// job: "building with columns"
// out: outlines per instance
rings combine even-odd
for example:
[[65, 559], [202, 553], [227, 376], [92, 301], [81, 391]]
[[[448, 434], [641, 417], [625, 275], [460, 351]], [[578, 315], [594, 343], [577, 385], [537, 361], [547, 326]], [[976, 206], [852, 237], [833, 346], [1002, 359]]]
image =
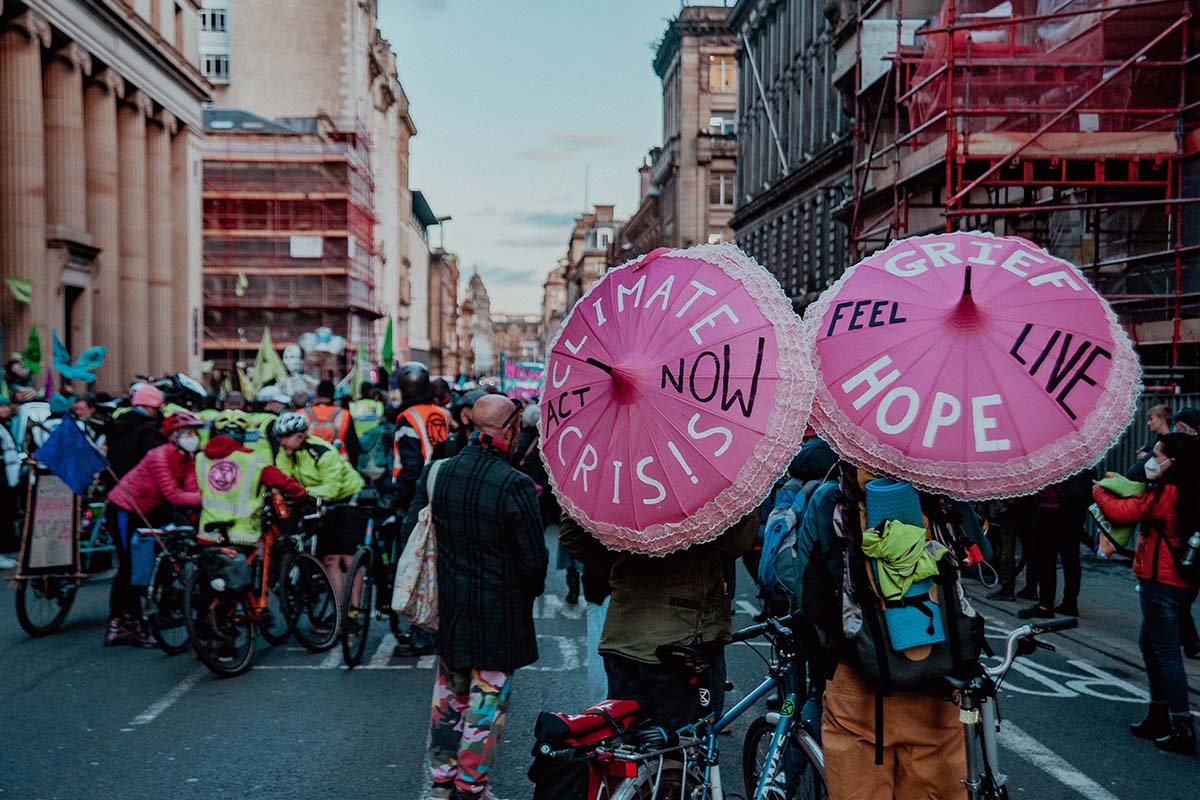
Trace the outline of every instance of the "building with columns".
[[562, 257], [555, 268], [549, 271], [543, 286], [542, 316], [540, 329], [543, 353], [548, 353], [553, 339], [557, 333], [567, 312], [567, 291], [566, 274], [569, 263], [567, 257]]
[[123, 389], [135, 373], [161, 374], [177, 370], [196, 372], [200, 362], [201, 270], [199, 143], [203, 131], [201, 108], [211, 88], [197, 67], [197, 0], [0, 0], [0, 278], [28, 281], [32, 288], [27, 304], [7, 285], [0, 285], [0, 317], [7, 351], [21, 348], [31, 328], [37, 327], [45, 354], [53, 330], [74, 355], [93, 344], [108, 347], [108, 357], [99, 374], [99, 389]]
[[471, 359], [470, 369], [464, 370], [469, 374], [479, 376], [487, 376], [495, 374], [498, 368], [497, 354], [494, 348], [490, 299], [488, 292], [481, 277], [475, 272], [469, 282], [465, 304], [467, 312], [468, 349]]
[[624, 222], [614, 219], [614, 204], [599, 204], [594, 206], [593, 211], [576, 216], [568, 244], [565, 271], [566, 299], [565, 308], [569, 310], [598, 282], [607, 269], [607, 252], [614, 239], [615, 232]]
[[492, 335], [493, 347], [497, 354], [497, 363], [501, 357], [506, 362], [518, 361], [525, 362], [542, 362], [545, 357], [545, 349], [542, 341], [541, 328], [542, 314], [518, 314], [499, 311], [492, 314]]
[[394, 51], [377, 28], [378, 0], [204, 0], [198, 28], [201, 67], [213, 84], [213, 102], [220, 108], [241, 110], [287, 126], [292, 118], [328, 117], [341, 131], [365, 130], [374, 187], [374, 227], [370, 242], [370, 259], [378, 317], [370, 329], [347, 336], [347, 353], [352, 355], [361, 341], [376, 355], [389, 317], [393, 321], [395, 352], [401, 362], [429, 350], [428, 246], [413, 207], [413, 194], [409, 186], [409, 141], [417, 132], [409, 110], [409, 101], [398, 78]]

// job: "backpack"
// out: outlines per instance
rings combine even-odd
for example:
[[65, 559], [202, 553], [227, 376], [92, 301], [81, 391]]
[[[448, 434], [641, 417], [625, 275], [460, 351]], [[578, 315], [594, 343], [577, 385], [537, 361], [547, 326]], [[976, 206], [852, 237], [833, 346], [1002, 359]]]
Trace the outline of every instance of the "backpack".
[[309, 435], [322, 439], [333, 444], [340, 450], [345, 446], [341, 438], [341, 424], [343, 414], [349, 415], [348, 411], [339, 407], [331, 413], [326, 414], [324, 418], [320, 418], [314, 408], [307, 409], [305, 413], [309, 421]]
[[390, 467], [391, 457], [391, 445], [394, 432], [393, 427], [383, 421], [359, 435], [360, 451], [358, 469], [369, 481], [374, 481], [384, 476]]
[[[983, 619], [968, 602], [961, 585], [957, 560], [952, 545], [958, 535], [946, 519], [931, 519], [933, 539], [949, 549], [939, 561], [939, 574], [913, 585], [901, 600], [885, 601], [879, 586], [879, 566], [862, 551], [862, 522], [857, 485], [843, 475], [834, 516], [834, 536], [840, 540], [843, 558], [842, 597], [842, 638], [847, 646], [845, 654], [866, 684], [883, 694], [899, 691], [940, 691], [944, 676], [967, 677], [977, 673], [983, 640]], [[875, 527], [906, 522], [910, 520], [891, 520]]]
[[797, 479], [789, 479], [776, 493], [774, 506], [768, 516], [763, 536], [761, 557], [758, 564], [757, 582], [769, 604], [780, 609], [795, 607], [799, 601], [794, 590], [798, 583], [797, 546], [797, 531], [809, 499], [820, 482], [812, 481], [805, 483]]
[[604, 774], [602, 766], [590, 758], [598, 745], [614, 742], [635, 725], [639, 706], [634, 700], [605, 700], [576, 715], [568, 715], [556, 712], [540, 712], [535, 723], [534, 761], [527, 774], [534, 786], [533, 800], [587, 800], [598, 797], [608, 797], [621, 778]]

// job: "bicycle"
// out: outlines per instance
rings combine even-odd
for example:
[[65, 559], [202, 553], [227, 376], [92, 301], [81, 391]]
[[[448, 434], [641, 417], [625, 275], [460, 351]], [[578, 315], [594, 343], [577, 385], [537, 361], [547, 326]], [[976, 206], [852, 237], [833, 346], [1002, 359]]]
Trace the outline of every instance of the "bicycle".
[[[230, 522], [208, 524], [205, 532], [219, 534], [220, 544], [206, 544], [197, 550], [196, 567], [187, 578], [184, 599], [184, 611], [189, 637], [199, 660], [221, 678], [244, 674], [251, 667], [258, 630], [277, 632], [278, 621], [270, 603], [273, 590], [278, 593], [282, 614], [291, 633], [309, 649], [329, 649], [336, 641], [338, 622], [337, 604], [328, 574], [318, 558], [299, 547], [305, 538], [304, 529], [285, 540], [297, 543], [293, 553], [288, 546], [275, 547], [280, 538], [278, 522], [289, 517], [283, 498], [274, 494], [267, 502], [263, 534], [256, 544], [239, 549], [227, 546]], [[301, 523], [320, 518], [318, 514], [305, 516]], [[273, 570], [273, 561], [280, 561], [278, 572]]]
[[[604, 766], [607, 775], [624, 778], [611, 790], [606, 782], [593, 800], [651, 800], [655, 798], [685, 798], [689, 800], [724, 800], [719, 762], [720, 750], [719, 734], [761, 700], [774, 693], [781, 697], [781, 707], [773, 726], [768, 750], [752, 791], [752, 800], [773, 800], [784, 796], [778, 780], [785, 750], [797, 749], [807, 761], [805, 771], [819, 777], [823, 789], [823, 760], [813, 736], [795, 723], [802, 683], [795, 651], [796, 639], [791, 627], [800, 620], [799, 613], [766, 621], [733, 633], [730, 644], [764, 636], [770, 641], [776, 654], [769, 666], [769, 677], [717, 720], [714, 714], [671, 733], [656, 729], [641, 731], [609, 747], [599, 747], [591, 757]], [[691, 648], [660, 648], [659, 660], [669, 660], [700, 673], [707, 667], [707, 659]], [[573, 749], [561, 753], [563, 759], [574, 755]], [[561, 754], [544, 753], [554, 759]]]
[[[17, 583], [15, 597], [17, 618], [20, 625], [30, 636], [39, 637], [52, 633], [64, 622], [73, 604], [77, 591], [87, 577], [112, 568], [116, 548], [104, 522], [104, 502], [86, 504], [80, 515], [79, 574], [54, 573], [23, 575], [15, 579]], [[39, 468], [31, 466], [31, 480], [36, 480]]]
[[384, 498], [373, 489], [363, 489], [353, 502], [367, 509], [367, 528], [364, 540], [358, 547], [346, 573], [342, 607], [343, 619], [341, 637], [344, 663], [351, 668], [361, 664], [372, 618], [382, 620], [385, 616], [389, 618], [393, 634], [398, 640], [402, 634], [398, 626], [398, 617], [390, 607], [391, 589], [399, 547], [396, 534], [399, 521]]
[[169, 655], [177, 655], [187, 650], [190, 641], [185, 612], [185, 603], [187, 580], [193, 569], [196, 556], [195, 528], [188, 526], [159, 529], [139, 529], [138, 534], [155, 536], [158, 548], [146, 594], [144, 610], [148, 625], [160, 649]]

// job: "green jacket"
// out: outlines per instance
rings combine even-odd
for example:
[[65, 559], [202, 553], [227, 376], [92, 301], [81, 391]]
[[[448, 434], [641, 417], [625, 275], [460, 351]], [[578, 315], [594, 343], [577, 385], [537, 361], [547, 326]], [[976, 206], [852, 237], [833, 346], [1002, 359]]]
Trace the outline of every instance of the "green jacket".
[[[687, 645], [697, 642], [728, 641], [731, 632], [735, 560], [754, 546], [757, 529], [757, 516], [752, 512], [711, 542], [661, 557], [614, 553], [610, 572], [611, 600], [598, 652], [615, 654], [647, 664], [659, 663], [654, 651], [661, 645]], [[560, 523], [560, 544], [584, 565], [604, 563], [602, 546], [571, 518], [565, 516]]]
[[310, 496], [336, 502], [347, 500], [364, 487], [364, 480], [353, 467], [343, 459], [336, 447], [323, 439], [310, 436], [294, 456], [290, 456], [280, 447], [275, 455], [273, 464], [285, 474], [294, 479], [306, 489]]

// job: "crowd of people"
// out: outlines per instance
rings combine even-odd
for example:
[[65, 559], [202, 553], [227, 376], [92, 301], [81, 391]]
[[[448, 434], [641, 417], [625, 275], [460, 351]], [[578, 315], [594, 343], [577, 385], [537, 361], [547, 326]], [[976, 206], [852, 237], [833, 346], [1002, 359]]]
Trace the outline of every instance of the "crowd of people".
[[[333, 382], [320, 381], [311, 397], [266, 386], [251, 399], [231, 391], [217, 398], [169, 396], [153, 384], [135, 384], [126, 401], [63, 391], [48, 399], [54, 416], [79, 425], [105, 451], [111, 467], [106, 523], [118, 550], [105, 645], [153, 645], [141, 613], [141, 594], [130, 582], [130, 533], [141, 524], [162, 525], [182, 508], [197, 508], [199, 536], [215, 540], [217, 528], [235, 545], [258, 541], [263, 494], [274, 489], [297, 501], [318, 497], [335, 507], [369, 485], [392, 494], [403, 518], [399, 536], [407, 538], [426, 506], [437, 534], [440, 625], [435, 633], [410, 626], [396, 644], [395, 657], [438, 656], [428, 754], [434, 798], [485, 798], [515, 671], [538, 660], [531, 602], [543, 591], [549, 559], [543, 536], [548, 525], [559, 524], [559, 568], [568, 570], [569, 602], [587, 603], [588, 687], [593, 696], [638, 699], [645, 718], [669, 729], [722, 710], [725, 690], [724, 646], [731, 634], [737, 559], [744, 559], [751, 575], [760, 576], [765, 521], [776, 496], [705, 545], [657, 558], [610, 551], [558, 508], [538, 451], [539, 404], [510, 399], [491, 386], [457, 391], [417, 363], [408, 363], [394, 375], [394, 390], [364, 382], [356, 398], [339, 397]], [[1200, 528], [1200, 494], [1193, 491], [1200, 468], [1200, 412], [1152, 408], [1148, 424], [1152, 437], [1128, 472], [1144, 491], [1121, 497], [1085, 472], [1030, 497], [973, 506], [921, 494], [921, 514], [980, 546], [994, 545], [999, 581], [993, 600], [1034, 600], [1019, 616], [1037, 618], [1080, 614], [1080, 547], [1089, 502], [1113, 523], [1140, 529], [1133, 557], [1143, 620], [1140, 641], [1150, 687], [1150, 711], [1130, 732], [1165, 750], [1190, 754], [1195, 746], [1183, 658], [1200, 656], [1200, 645], [1190, 613], [1198, 588], [1177, 567], [1178, 552], [1189, 533]], [[961, 730], [954, 704], [931, 694], [896, 692], [883, 697], [866, 684], [841, 632], [843, 562], [840, 540], [865, 510], [867, 485], [877, 477], [845, 463], [812, 431], [787, 471], [797, 493], [792, 600], [781, 608], [761, 585], [765, 614], [803, 610], [816, 672], [801, 718], [822, 736], [831, 797], [906, 796], [912, 786], [934, 787], [935, 796], [953, 796], [964, 771]], [[0, 396], [0, 446], [5, 456], [4, 515], [16, 520], [22, 446], [9, 426], [15, 406]], [[344, 520], [323, 527], [319, 549], [337, 591], [362, 530]], [[658, 656], [661, 646], [687, 646], [704, 655], [705, 670], [687, 675]], [[920, 748], [940, 753], [919, 771], [905, 755]], [[1057, 569], [1061, 559], [1066, 586], [1058, 602]], [[1021, 552], [1027, 584], [1017, 591]], [[881, 757], [891, 768], [863, 768]]]

